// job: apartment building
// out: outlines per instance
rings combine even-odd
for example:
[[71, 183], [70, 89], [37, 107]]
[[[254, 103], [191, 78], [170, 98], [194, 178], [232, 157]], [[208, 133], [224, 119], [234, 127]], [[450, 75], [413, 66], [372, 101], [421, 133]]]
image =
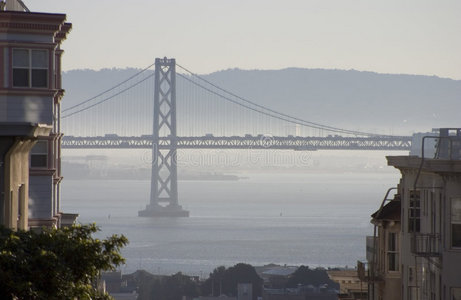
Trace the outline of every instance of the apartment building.
[[399, 194], [395, 194], [393, 198], [388, 199], [390, 193], [397, 188], [392, 188], [388, 190], [379, 209], [371, 215], [372, 219], [371, 222], [374, 226], [374, 235], [367, 240], [367, 248], [372, 250], [367, 255], [367, 261], [376, 263], [369, 265], [369, 272], [366, 277], [364, 270], [364, 266], [359, 263], [358, 270], [360, 279], [368, 282], [368, 299], [397, 300], [401, 299], [401, 273], [400, 258], [401, 222], [401, 200]]
[[60, 106], [64, 91], [61, 85], [61, 57], [63, 52], [60, 46], [71, 28], [71, 24], [66, 23], [66, 14], [37, 13], [31, 12], [21, 0], [2, 0], [0, 4], [0, 59], [1, 63], [0, 78], [0, 151], [2, 179], [0, 185], [2, 193], [0, 197], [1, 223], [12, 228], [28, 229], [32, 227], [51, 226], [60, 226], [62, 221], [70, 223], [75, 216], [62, 214], [60, 210], [60, 183], [62, 178], [60, 168], [61, 154]]
[[[461, 299], [461, 128], [441, 128], [437, 137], [431, 136], [422, 139], [422, 153], [418, 156], [387, 156], [388, 164], [398, 169], [402, 176], [397, 189], [397, 196], [393, 205], [394, 214], [374, 215], [373, 222], [380, 222], [378, 233], [374, 240], [376, 247], [373, 252], [376, 259], [369, 259], [368, 279], [370, 283], [369, 289], [375, 287], [375, 292], [370, 294], [370, 299], [427, 299], [433, 300], [445, 299], [456, 300]], [[395, 268], [395, 278], [401, 277], [400, 292], [401, 298], [397, 294], [390, 298], [386, 295], [396, 292], [398, 284], [387, 281], [378, 288], [377, 277], [384, 271], [393, 271], [389, 268]], [[431, 158], [425, 156], [426, 141], [436, 140], [435, 156]], [[396, 212], [399, 201], [400, 205], [400, 222]], [[392, 258], [391, 253], [399, 253]], [[386, 227], [383, 221], [388, 222]]]

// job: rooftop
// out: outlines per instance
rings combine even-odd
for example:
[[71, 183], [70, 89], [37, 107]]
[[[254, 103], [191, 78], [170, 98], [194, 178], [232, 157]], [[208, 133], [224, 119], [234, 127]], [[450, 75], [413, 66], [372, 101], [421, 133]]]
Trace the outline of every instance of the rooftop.
[[421, 165], [422, 171], [426, 171], [438, 173], [461, 173], [461, 160], [435, 159], [429, 159], [425, 158], [424, 161], [421, 157], [413, 156], [387, 156], [388, 165], [393, 166], [399, 169], [419, 169]]
[[396, 197], [385, 205], [382, 208], [371, 215], [372, 218], [382, 220], [400, 220], [401, 212], [401, 205], [400, 198], [397, 194]]

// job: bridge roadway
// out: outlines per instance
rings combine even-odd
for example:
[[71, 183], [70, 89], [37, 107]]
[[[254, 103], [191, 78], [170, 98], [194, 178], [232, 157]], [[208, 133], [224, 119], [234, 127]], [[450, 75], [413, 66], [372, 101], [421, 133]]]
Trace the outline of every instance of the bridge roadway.
[[[339, 136], [317, 137], [279, 136], [271, 136], [265, 135], [251, 136], [251, 135], [227, 137], [215, 137], [211, 135], [206, 136], [186, 137], [176, 137], [177, 149], [272, 149], [304, 151], [327, 150], [410, 150], [412, 137], [410, 136], [385, 136], [363, 137], [343, 137]], [[152, 149], [152, 136], [144, 135], [139, 137], [133, 136], [120, 136], [113, 134], [108, 134], [104, 136], [88, 137], [64, 136], [62, 142], [62, 148], [73, 149]], [[171, 145], [170, 137], [162, 137], [160, 140], [160, 149], [169, 149]]]

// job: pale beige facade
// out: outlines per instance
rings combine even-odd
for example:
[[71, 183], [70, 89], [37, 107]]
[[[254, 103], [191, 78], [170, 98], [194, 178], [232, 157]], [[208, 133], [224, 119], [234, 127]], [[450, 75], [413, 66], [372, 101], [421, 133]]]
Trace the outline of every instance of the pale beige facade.
[[65, 22], [67, 15], [29, 12], [21, 1], [8, 0], [0, 5], [0, 171], [1, 175], [0, 186], [0, 223], [11, 228], [27, 229], [31, 227], [50, 226], [59, 226], [62, 214], [59, 205], [59, 186], [62, 178], [60, 168], [60, 146], [62, 135], [60, 131], [60, 103], [64, 93], [61, 86], [61, 52], [60, 45], [71, 28], [71, 24]]
[[[400, 170], [402, 176], [397, 191], [400, 201], [400, 211], [399, 240], [396, 244], [399, 254], [399, 260], [398, 273], [401, 277], [401, 285], [389, 282], [389, 278], [382, 287], [375, 290], [370, 299], [394, 299], [386, 296], [400, 288], [401, 299], [395, 294], [395, 299], [447, 300], [461, 300], [461, 129], [440, 129], [440, 135], [437, 139], [436, 157], [432, 158], [424, 158], [423, 152], [420, 156], [387, 156], [388, 164]], [[374, 220], [379, 225], [376, 251], [378, 258], [376, 262], [378, 270], [386, 271], [389, 263], [385, 258], [389, 249], [388, 234], [397, 233], [397, 222], [390, 226], [385, 226], [383, 222]], [[391, 220], [385, 220], [390, 225]]]
[[[388, 162], [402, 172], [402, 184], [399, 190], [402, 195], [402, 238], [401, 247], [402, 291], [403, 299], [454, 299], [457, 292], [461, 287], [461, 232], [459, 228], [461, 204], [461, 160], [443, 160], [427, 159], [423, 161], [418, 157], [388, 157]], [[422, 162], [421, 172], [417, 171]]]
[[372, 250], [368, 258], [369, 266], [368, 274], [365, 274], [364, 268], [359, 265], [359, 272], [361, 272], [362, 278], [368, 282], [369, 295], [368, 299], [385, 300], [397, 300], [401, 299], [401, 277], [400, 254], [401, 227], [400, 220], [401, 216], [400, 195], [396, 194], [393, 199], [388, 202], [385, 199], [379, 210], [372, 215], [372, 223], [376, 227], [374, 228], [375, 236], [371, 238], [371, 243], [369, 246]]
[[0, 184], [3, 188], [0, 194], [0, 224], [13, 229], [28, 229], [28, 206], [29, 184], [29, 153], [40, 135], [46, 135], [50, 133], [51, 128], [45, 125], [29, 123], [12, 123], [0, 122]]
[[367, 295], [368, 291], [367, 282], [360, 278], [357, 270], [352, 270], [332, 270], [326, 271], [330, 279], [336, 282], [340, 285], [340, 292], [338, 295], [338, 299], [345, 300], [362, 300], [367, 299]]

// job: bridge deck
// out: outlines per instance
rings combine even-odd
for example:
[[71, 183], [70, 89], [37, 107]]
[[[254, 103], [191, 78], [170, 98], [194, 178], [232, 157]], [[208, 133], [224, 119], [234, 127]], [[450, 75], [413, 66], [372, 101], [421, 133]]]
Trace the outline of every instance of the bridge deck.
[[[237, 136], [231, 137], [198, 136], [196, 137], [176, 137], [177, 149], [276, 149], [306, 151], [325, 150], [409, 150], [411, 146], [411, 136], [386, 137], [341, 137], [337, 136], [331, 137], [300, 137], [290, 136], [286, 137], [274, 136], [247, 136], [241, 137]], [[62, 148], [73, 149], [152, 149], [152, 136], [131, 137], [111, 135], [107, 135], [103, 137], [84, 137], [64, 136], [62, 142]], [[171, 141], [169, 137], [160, 138], [160, 149], [167, 149], [171, 148]]]

